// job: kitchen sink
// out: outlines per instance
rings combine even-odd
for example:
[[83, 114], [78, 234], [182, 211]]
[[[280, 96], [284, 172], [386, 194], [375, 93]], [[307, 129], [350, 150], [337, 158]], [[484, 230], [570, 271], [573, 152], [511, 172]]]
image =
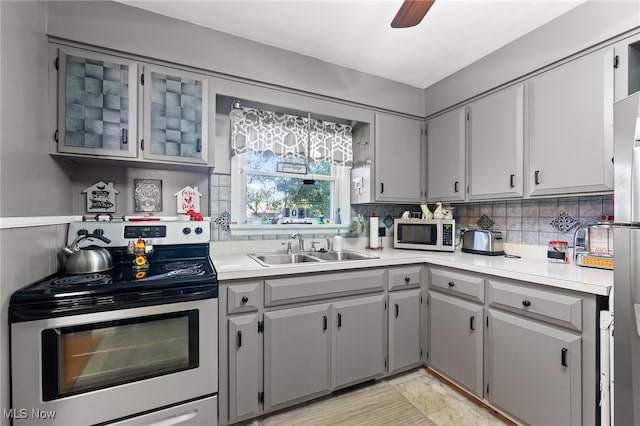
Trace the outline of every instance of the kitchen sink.
[[280, 265], [320, 262], [335, 262], [372, 259], [377, 259], [380, 257], [362, 253], [347, 251], [332, 252], [310, 252], [286, 254], [287, 253], [258, 253], [248, 254], [248, 256], [255, 260], [263, 266]]
[[355, 260], [376, 259], [380, 257], [361, 253], [346, 251], [331, 251], [329, 252], [320, 252], [312, 253], [312, 256], [316, 257], [323, 260], [330, 261], [342, 261]]
[[262, 264], [271, 265], [291, 264], [295, 264], [309, 262], [317, 262], [320, 260], [306, 254], [298, 253], [293, 254], [273, 253], [266, 253], [264, 254], [250, 254], [249, 256], [255, 260]]

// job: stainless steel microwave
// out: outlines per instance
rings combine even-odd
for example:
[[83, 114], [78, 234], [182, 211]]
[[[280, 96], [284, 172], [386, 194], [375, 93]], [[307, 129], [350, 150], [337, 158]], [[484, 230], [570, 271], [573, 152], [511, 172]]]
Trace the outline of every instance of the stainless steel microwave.
[[430, 220], [416, 219], [394, 219], [394, 248], [423, 250], [440, 251], [455, 251], [455, 219]]

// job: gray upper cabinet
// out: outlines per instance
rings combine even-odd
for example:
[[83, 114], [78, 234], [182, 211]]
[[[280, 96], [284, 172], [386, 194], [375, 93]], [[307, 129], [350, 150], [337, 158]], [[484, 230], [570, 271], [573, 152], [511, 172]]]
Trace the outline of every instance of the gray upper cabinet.
[[52, 45], [52, 50], [57, 57], [58, 114], [55, 145], [51, 149], [51, 153], [71, 156], [80, 161], [84, 159], [119, 160], [138, 165], [145, 163], [160, 167], [169, 167], [194, 170], [208, 170], [213, 164], [213, 149], [209, 147], [209, 123], [215, 122], [215, 107], [210, 106], [211, 76], [147, 64], [122, 57], [69, 47]]
[[640, 33], [614, 44], [615, 58], [614, 63], [615, 65], [615, 102], [619, 101], [636, 92], [640, 91]]
[[389, 114], [375, 113], [375, 200], [381, 202], [421, 202], [424, 193], [423, 176], [422, 172], [423, 166], [423, 121]]
[[204, 75], [180, 71], [156, 66], [144, 65], [144, 107], [143, 156], [147, 159], [151, 159], [206, 164], [208, 157], [208, 124], [208, 78]]
[[529, 195], [556, 195], [597, 191], [609, 191], [613, 189], [613, 103], [614, 53], [613, 48], [605, 48], [579, 58], [543, 73], [529, 80], [529, 111], [530, 167], [528, 179]]
[[57, 151], [62, 153], [110, 156], [135, 158], [137, 154], [136, 144], [137, 138], [137, 93], [138, 63], [132, 60], [70, 48], [59, 48], [58, 53], [58, 112]]
[[[542, 425], [575, 425], [588, 424], [593, 420], [583, 421], [582, 416], [581, 380], [582, 360], [582, 338], [578, 335], [513, 315], [489, 309], [488, 332], [488, 398], [491, 403], [509, 413], [527, 424]], [[595, 399], [587, 403], [591, 410], [595, 410]], [[596, 387], [595, 381], [590, 385]]]
[[524, 84], [520, 84], [502, 90], [472, 103], [468, 107], [468, 142], [469, 199], [490, 199], [500, 197], [523, 197], [524, 135]]
[[427, 121], [427, 200], [432, 201], [464, 201], [466, 184], [465, 175], [465, 120], [466, 112], [465, 108], [461, 107], [431, 119]]

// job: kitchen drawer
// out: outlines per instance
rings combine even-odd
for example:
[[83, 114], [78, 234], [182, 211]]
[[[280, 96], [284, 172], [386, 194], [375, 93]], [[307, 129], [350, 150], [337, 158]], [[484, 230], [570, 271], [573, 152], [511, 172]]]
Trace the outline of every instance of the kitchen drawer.
[[384, 291], [386, 282], [386, 270], [382, 268], [356, 270], [334, 273], [305, 275], [296, 277], [269, 279], [265, 280], [265, 306], [267, 307], [299, 302], [331, 298], [335, 297]]
[[454, 272], [447, 270], [435, 268], [430, 268], [430, 276], [429, 289], [436, 290], [449, 294], [455, 295], [484, 304], [484, 279], [474, 275]]
[[388, 291], [396, 290], [400, 290], [418, 287], [421, 285], [422, 280], [421, 272], [423, 269], [423, 265], [410, 265], [412, 266], [392, 267], [388, 269]]
[[559, 291], [536, 288], [529, 285], [493, 280], [488, 280], [488, 300], [490, 308], [498, 308], [566, 327], [578, 331], [582, 331], [582, 299]]
[[233, 285], [229, 285], [227, 292], [227, 313], [231, 314], [251, 312], [257, 311], [261, 301], [262, 281]]

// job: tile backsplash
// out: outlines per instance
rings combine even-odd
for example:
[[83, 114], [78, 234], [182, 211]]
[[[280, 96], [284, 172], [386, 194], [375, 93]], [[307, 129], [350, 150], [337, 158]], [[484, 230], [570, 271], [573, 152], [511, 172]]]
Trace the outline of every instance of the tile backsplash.
[[[546, 245], [549, 240], [562, 240], [572, 244], [575, 231], [580, 225], [613, 215], [612, 195], [583, 196], [520, 200], [511, 200], [457, 203], [452, 204], [457, 225], [472, 228], [483, 228], [504, 231], [507, 243], [535, 245]], [[210, 194], [212, 229], [212, 241], [287, 239], [287, 235], [267, 235], [233, 236], [228, 229], [228, 219], [231, 206], [231, 196], [230, 175], [214, 174], [211, 177]], [[420, 205], [370, 204], [351, 205], [350, 222], [358, 222], [354, 230], [347, 233], [345, 237], [359, 237], [368, 234], [368, 218], [374, 211], [379, 218], [380, 227], [385, 227], [387, 237], [393, 234], [393, 219], [400, 217], [404, 211], [420, 212]], [[314, 238], [330, 237], [332, 234], [313, 234]], [[358, 215], [362, 215], [365, 219], [363, 224], [358, 221]], [[430, 211], [435, 210], [435, 204], [429, 203]]]

